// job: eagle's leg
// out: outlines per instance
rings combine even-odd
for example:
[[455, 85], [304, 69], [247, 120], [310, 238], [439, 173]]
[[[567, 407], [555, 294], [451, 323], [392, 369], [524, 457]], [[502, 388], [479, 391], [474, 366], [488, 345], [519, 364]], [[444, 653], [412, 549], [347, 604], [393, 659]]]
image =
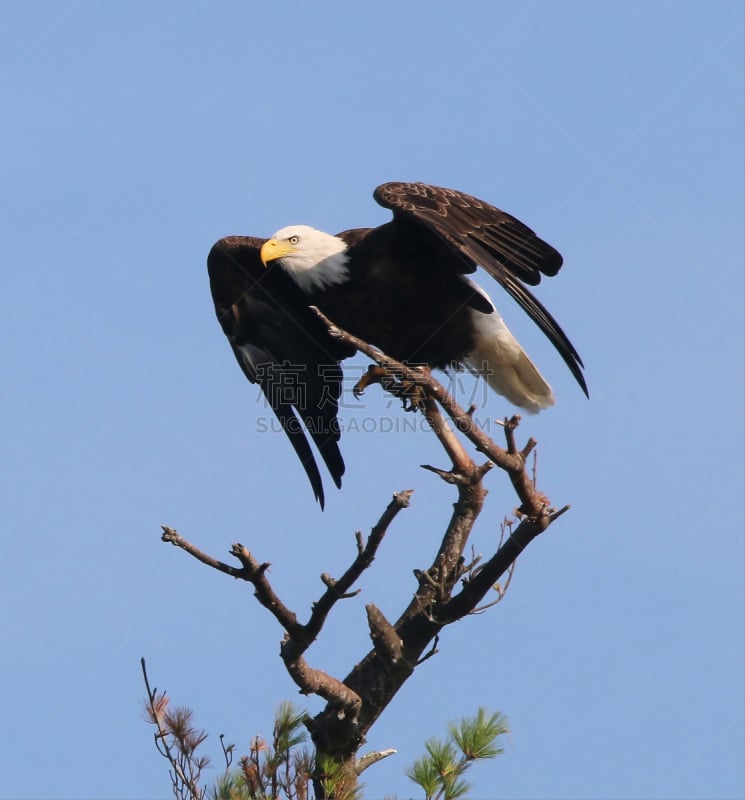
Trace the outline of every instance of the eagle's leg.
[[[402, 400], [405, 411], [423, 411], [427, 393], [422, 386], [410, 380], [400, 379], [400, 385], [399, 396]], [[422, 371], [427, 375], [431, 375], [431, 368], [420, 365], [413, 369]]]
[[369, 385], [382, 384], [384, 379], [388, 373], [386, 369], [376, 364], [370, 364], [367, 371], [353, 387], [353, 393], [355, 398], [359, 399]]
[[[367, 387], [374, 384], [380, 384], [385, 390], [402, 400], [404, 411], [415, 411], [422, 410], [426, 396], [424, 389], [414, 382], [402, 378], [401, 373], [394, 369], [389, 369], [375, 364], [369, 366], [367, 371], [353, 387], [354, 396], [358, 399]], [[419, 369], [424, 369], [429, 373], [429, 369], [420, 365]]]

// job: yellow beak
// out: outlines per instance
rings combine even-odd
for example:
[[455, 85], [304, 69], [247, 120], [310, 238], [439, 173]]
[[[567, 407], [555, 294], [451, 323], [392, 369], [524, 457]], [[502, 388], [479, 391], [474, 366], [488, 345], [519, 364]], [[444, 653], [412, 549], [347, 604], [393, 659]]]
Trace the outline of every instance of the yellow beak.
[[272, 261], [283, 257], [296, 251], [296, 249], [290, 245], [288, 241], [281, 241], [273, 238], [266, 241], [262, 246], [260, 252], [260, 258], [265, 267]]

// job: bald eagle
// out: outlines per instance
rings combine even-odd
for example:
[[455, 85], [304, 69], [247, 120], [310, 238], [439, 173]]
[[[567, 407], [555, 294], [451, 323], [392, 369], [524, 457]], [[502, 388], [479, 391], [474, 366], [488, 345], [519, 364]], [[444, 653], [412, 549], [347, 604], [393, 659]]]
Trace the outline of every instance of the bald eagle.
[[331, 335], [309, 307], [315, 305], [332, 321], [400, 361], [441, 369], [466, 368], [483, 376], [492, 389], [532, 414], [554, 404], [554, 392], [506, 326], [488, 295], [468, 277], [480, 265], [517, 301], [553, 344], [586, 395], [582, 359], [554, 318], [525, 286], [537, 286], [542, 276], [556, 276], [562, 264], [562, 256], [519, 220], [483, 201], [461, 192], [420, 183], [381, 184], [374, 192], [375, 201], [393, 212], [393, 220], [378, 227], [347, 230], [334, 236], [304, 225], [284, 227], [268, 240], [237, 236], [220, 239], [207, 257], [210, 283], [218, 319], [248, 380], [260, 385], [308, 474], [316, 499], [324, 506], [323, 482], [299, 419], [314, 442], [337, 487], [345, 468], [338, 444], [340, 435], [337, 415], [342, 377], [340, 362], [354, 351]]

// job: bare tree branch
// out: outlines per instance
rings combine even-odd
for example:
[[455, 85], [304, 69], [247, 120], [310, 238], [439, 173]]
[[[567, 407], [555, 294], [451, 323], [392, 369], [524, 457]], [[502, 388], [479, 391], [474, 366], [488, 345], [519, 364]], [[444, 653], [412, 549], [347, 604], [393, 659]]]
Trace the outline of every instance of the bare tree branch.
[[374, 604], [367, 604], [366, 609], [370, 633], [375, 649], [388, 660], [392, 663], [396, 663], [401, 658], [403, 650], [403, 644], [395, 629]]
[[413, 490], [406, 490], [392, 494], [392, 499], [372, 530], [365, 544], [360, 533], [357, 537], [358, 554], [354, 561], [341, 577], [314, 603], [310, 619], [305, 626], [306, 634], [309, 639], [308, 645], [317, 637], [329, 613], [338, 599], [343, 598], [365, 569], [372, 564], [378, 549], [390, 525], [398, 513], [404, 508], [408, 508]]
[[252, 583], [255, 590], [255, 596], [261, 604], [270, 611], [285, 629], [291, 637], [303, 637], [303, 626], [298, 622], [296, 614], [287, 608], [274, 591], [265, 573], [271, 565], [267, 562], [259, 563], [248, 550], [241, 543], [236, 543], [231, 547], [231, 552], [242, 564], [239, 577]]
[[357, 775], [361, 775], [364, 770], [381, 760], [397, 753], [397, 750], [393, 749], [388, 749], [380, 751], [375, 751], [368, 753], [356, 761], [355, 768]]
[[[462, 409], [440, 383], [424, 370], [412, 368], [392, 358], [371, 345], [341, 329], [314, 307], [314, 311], [328, 327], [332, 336], [358, 349], [385, 369], [403, 377], [407, 381], [424, 389], [428, 397], [433, 398], [441, 405], [461, 433], [472, 442], [478, 451], [483, 453], [499, 467], [507, 472], [521, 501], [521, 512], [528, 516], [539, 514], [548, 502], [547, 498], [536, 490], [525, 471], [525, 459], [521, 451], [514, 447], [514, 452], [510, 452], [509, 443], [514, 440], [514, 430], [521, 420], [517, 414], [505, 422], [508, 450], [501, 448], [474, 423], [472, 414]], [[528, 453], [536, 445], [532, 438], [524, 448]]]
[[468, 581], [460, 592], [437, 607], [434, 613], [442, 624], [449, 624], [470, 613], [484, 597], [491, 588], [533, 539], [545, 529], [550, 522], [547, 514], [543, 525], [530, 518], [525, 518], [517, 527], [495, 555], [484, 563], [476, 575]]
[[434, 400], [428, 396], [424, 402], [423, 412], [432, 429], [453, 463], [453, 472], [468, 475], [475, 467], [472, 460], [465, 450], [463, 446], [442, 415]]
[[243, 571], [237, 568], [222, 562], [206, 554], [200, 550], [178, 534], [176, 530], [162, 524], [162, 530], [161, 541], [170, 543], [184, 550], [202, 563], [228, 575], [235, 578], [244, 578]]
[[302, 655], [316, 638], [335, 602], [350, 595], [347, 591], [371, 563], [391, 523], [400, 511], [409, 506], [412, 490], [396, 492], [366, 541], [357, 533], [357, 556], [341, 578], [335, 581], [325, 574], [321, 577], [327, 589], [313, 606], [308, 623], [304, 625], [298, 622], [297, 615], [286, 606], [275, 592], [266, 575], [270, 563], [260, 563], [242, 544], [234, 544], [230, 552], [241, 562], [241, 568], [231, 567], [204, 553], [171, 528], [163, 526], [162, 540], [179, 547], [200, 561], [226, 574], [253, 583], [257, 600], [274, 615], [286, 631], [279, 651], [288, 673], [303, 694], [315, 694], [325, 699], [339, 717], [355, 723], [362, 705], [361, 697], [341, 681], [321, 670], [310, 667]]
[[348, 688], [344, 683], [322, 671], [310, 667], [304, 659], [301, 651], [297, 644], [290, 636], [286, 635], [282, 642], [280, 654], [287, 670], [291, 677], [300, 688], [301, 694], [316, 694], [325, 699], [337, 709], [343, 709], [351, 720], [355, 720], [362, 704], [360, 696]]

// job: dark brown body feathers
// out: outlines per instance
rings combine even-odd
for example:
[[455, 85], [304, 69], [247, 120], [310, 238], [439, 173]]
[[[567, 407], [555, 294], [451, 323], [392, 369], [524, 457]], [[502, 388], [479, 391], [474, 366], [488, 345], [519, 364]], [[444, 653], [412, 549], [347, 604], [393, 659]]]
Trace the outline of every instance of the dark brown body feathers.
[[[562, 256], [519, 220], [481, 200], [461, 192], [419, 183], [384, 183], [374, 191], [376, 202], [393, 211], [393, 220], [376, 228], [351, 229], [338, 235], [347, 245], [349, 280], [305, 293], [277, 263], [265, 268], [258, 255], [264, 240], [250, 237], [226, 237], [214, 245], [208, 259], [211, 288], [219, 321], [247, 378], [260, 384], [305, 468], [320, 504], [324, 499], [321, 478], [304, 434], [291, 421], [301, 418], [338, 486], [345, 467], [338, 448], [337, 404], [342, 380], [340, 361], [352, 353], [330, 336], [307, 306], [316, 304], [332, 321], [400, 360], [442, 368], [461, 363], [473, 349], [475, 333], [472, 310], [491, 313], [491, 302], [462, 277], [482, 266], [523, 308], [553, 344], [586, 394], [581, 358], [554, 318], [525, 286], [536, 286], [543, 276], [555, 276], [562, 265]], [[295, 402], [278, 400], [259, 366], [268, 364], [283, 381], [297, 373]]]

